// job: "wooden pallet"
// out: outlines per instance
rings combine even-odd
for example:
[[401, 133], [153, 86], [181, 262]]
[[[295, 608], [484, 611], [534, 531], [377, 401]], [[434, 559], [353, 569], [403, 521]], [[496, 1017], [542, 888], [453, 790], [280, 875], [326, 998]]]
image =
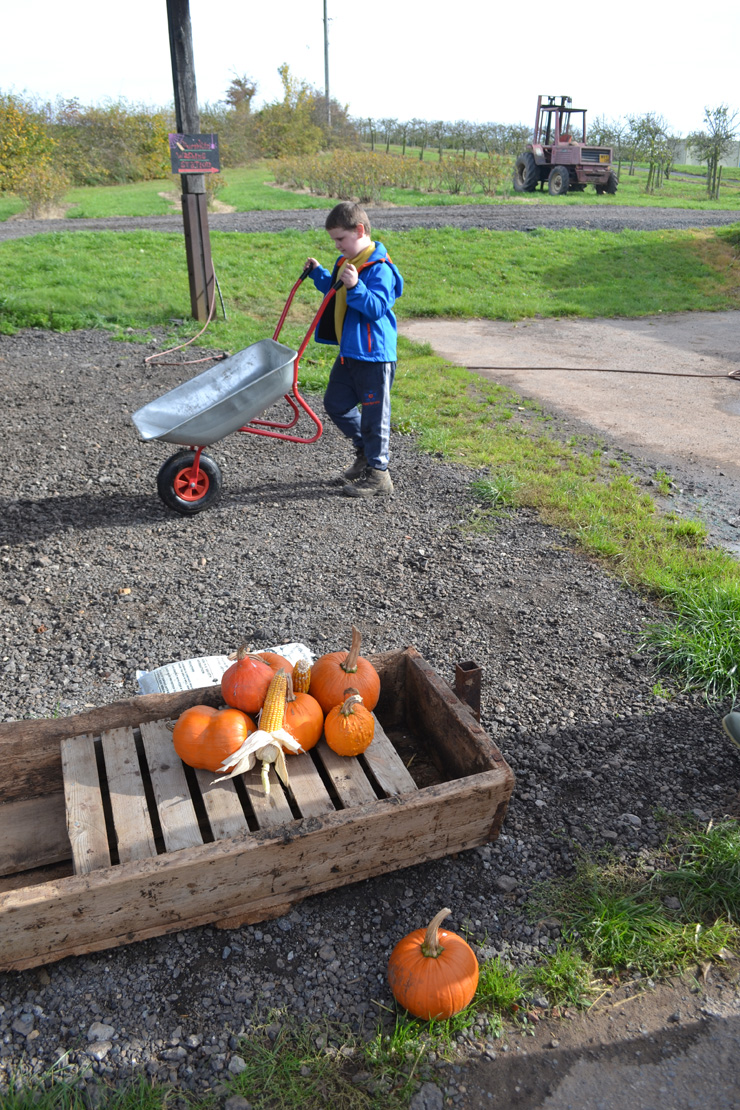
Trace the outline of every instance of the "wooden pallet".
[[[355, 761], [334, 756], [323, 743], [305, 757], [288, 757], [291, 787], [283, 792], [273, 775], [274, 791], [266, 800], [256, 772], [213, 787], [211, 773], [194, 773], [176, 760], [166, 723], [194, 704], [220, 704], [219, 687], [132, 698], [67, 718], [0, 723], [0, 970], [18, 970], [208, 923], [225, 926], [266, 920], [284, 913], [306, 897], [491, 842], [499, 835], [514, 784], [511, 768], [470, 711], [414, 648], [370, 656], [382, 680], [376, 736], [367, 752]], [[407, 767], [387, 737], [402, 742]]]
[[323, 739], [309, 754], [288, 757], [289, 787], [285, 790], [273, 771], [271, 775], [271, 792], [265, 795], [258, 770], [217, 783], [212, 772], [187, 768], [175, 754], [168, 721], [143, 722], [139, 728], [121, 727], [103, 731], [100, 736], [86, 735], [62, 739], [61, 750], [67, 820], [75, 875], [260, 830], [275, 829], [297, 819], [315, 817], [417, 790], [417, 786], [376, 718], [373, 742], [359, 759], [336, 756]]

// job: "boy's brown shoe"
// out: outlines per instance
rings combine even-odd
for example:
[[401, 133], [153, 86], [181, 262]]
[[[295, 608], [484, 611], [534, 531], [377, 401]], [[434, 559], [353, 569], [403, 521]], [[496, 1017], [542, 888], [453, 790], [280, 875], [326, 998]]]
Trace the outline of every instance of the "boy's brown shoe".
[[341, 483], [348, 482], [353, 482], [364, 476], [368, 464], [364, 451], [358, 450], [354, 461], [347, 469], [343, 471], [339, 480]]
[[354, 497], [368, 498], [392, 494], [394, 489], [389, 472], [385, 470], [377, 470], [367, 466], [363, 477], [350, 484], [345, 485], [342, 490], [344, 495]]

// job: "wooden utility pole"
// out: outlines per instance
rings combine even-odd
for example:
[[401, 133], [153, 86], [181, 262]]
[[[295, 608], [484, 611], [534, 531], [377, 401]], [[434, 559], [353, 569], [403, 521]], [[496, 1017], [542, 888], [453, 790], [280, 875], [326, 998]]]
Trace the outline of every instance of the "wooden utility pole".
[[331, 109], [330, 98], [329, 75], [329, 55], [328, 32], [327, 0], [323, 0], [324, 47], [325, 90], [326, 112], [327, 127], [331, 128]]
[[[182, 202], [185, 242], [189, 277], [192, 315], [195, 319], [206, 321], [213, 302], [215, 281], [211, 254], [204, 174], [181, 174]], [[189, 0], [167, 0], [167, 9], [177, 131], [182, 133], [194, 135], [199, 133], [200, 127], [196, 87]]]

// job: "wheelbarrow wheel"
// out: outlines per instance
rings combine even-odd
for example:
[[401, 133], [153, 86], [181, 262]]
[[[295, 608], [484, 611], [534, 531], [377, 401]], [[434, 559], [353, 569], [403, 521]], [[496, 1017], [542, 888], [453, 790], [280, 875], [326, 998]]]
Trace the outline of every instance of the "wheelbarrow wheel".
[[222, 475], [219, 467], [211, 457], [203, 453], [200, 455], [197, 478], [193, 479], [193, 463], [195, 459], [195, 452], [191, 450], [181, 450], [166, 460], [158, 472], [157, 487], [159, 495], [167, 506], [182, 515], [188, 516], [196, 514], [214, 506], [220, 500], [222, 489]]

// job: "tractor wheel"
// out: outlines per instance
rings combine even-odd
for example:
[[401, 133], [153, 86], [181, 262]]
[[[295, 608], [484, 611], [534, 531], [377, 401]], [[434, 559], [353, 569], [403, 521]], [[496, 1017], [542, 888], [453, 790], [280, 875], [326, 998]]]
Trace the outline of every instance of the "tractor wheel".
[[598, 195], [602, 195], [606, 193], [610, 195], [614, 195], [617, 193], [618, 185], [618, 180], [616, 174], [610, 172], [608, 176], [607, 181], [604, 185], [596, 185], [596, 191]]
[[192, 467], [195, 457], [195, 451], [178, 451], [163, 463], [158, 474], [157, 485], [159, 496], [168, 507], [185, 516], [191, 516], [215, 505], [221, 497], [222, 475], [219, 467], [211, 457], [202, 452], [199, 461], [197, 478], [193, 481]]
[[513, 186], [515, 191], [520, 192], [529, 192], [534, 191], [539, 181], [539, 171], [532, 152], [527, 151], [517, 157], [515, 167], [513, 178]]
[[567, 193], [570, 183], [570, 176], [566, 167], [562, 166], [554, 166], [551, 171], [548, 180], [548, 190], [550, 195], [557, 196]]

